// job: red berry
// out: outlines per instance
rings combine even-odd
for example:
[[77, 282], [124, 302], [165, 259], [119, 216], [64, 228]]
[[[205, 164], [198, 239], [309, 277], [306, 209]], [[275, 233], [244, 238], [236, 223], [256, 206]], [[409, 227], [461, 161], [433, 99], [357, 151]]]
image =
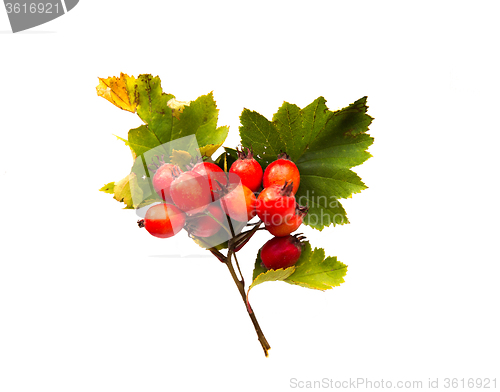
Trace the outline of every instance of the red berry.
[[152, 235], [161, 238], [168, 238], [173, 236], [179, 232], [184, 226], [186, 219], [185, 214], [177, 207], [171, 204], [165, 204], [161, 203], [153, 206], [148, 209], [145, 216], [145, 220], [139, 221], [139, 227], [145, 227], [148, 232]]
[[156, 171], [154, 175], [152, 180], [153, 186], [158, 195], [163, 198], [166, 202], [172, 203], [172, 199], [170, 195], [170, 186], [175, 178], [174, 173], [180, 173], [180, 169], [179, 166], [167, 163], [160, 166]]
[[273, 185], [264, 189], [259, 195], [257, 202], [257, 214], [262, 221], [266, 224], [278, 225], [283, 223], [288, 218], [294, 215], [296, 203], [294, 195], [292, 193], [292, 184], [286, 184], [283, 186]]
[[188, 220], [187, 230], [191, 234], [198, 237], [209, 237], [216, 234], [221, 228], [219, 222], [223, 223], [226, 219], [222, 210], [217, 204], [212, 204], [207, 207], [207, 211], [214, 216], [217, 220], [216, 222], [211, 216], [207, 215], [192, 218]]
[[257, 199], [252, 191], [246, 186], [239, 183], [231, 183], [227, 189], [227, 193], [221, 199], [221, 205], [225, 213], [231, 218], [237, 221], [244, 222], [251, 220], [256, 214]]
[[251, 151], [247, 148], [248, 152], [246, 154], [242, 151], [238, 151], [239, 158], [231, 165], [229, 172], [236, 174], [240, 177], [242, 184], [249, 188], [252, 192], [256, 192], [260, 189], [262, 181], [263, 176], [263, 172], [262, 168], [258, 162], [254, 159]]
[[286, 183], [293, 183], [293, 194], [297, 193], [300, 183], [300, 174], [298, 169], [296, 165], [289, 158], [287, 154], [282, 154], [277, 158], [280, 158], [268, 165], [264, 173], [263, 179], [263, 183], [264, 189], [272, 185], [282, 185]]
[[260, 252], [260, 256], [264, 266], [268, 269], [274, 269], [287, 268], [294, 265], [300, 257], [302, 248], [302, 244], [299, 240], [304, 237], [290, 236], [283, 237], [275, 237], [265, 243]]
[[295, 231], [299, 228], [303, 221], [304, 216], [307, 214], [307, 207], [297, 206], [295, 212], [295, 214], [290, 217], [285, 218], [284, 222], [280, 224], [276, 225], [268, 224], [266, 225], [266, 229], [273, 235], [277, 237], [282, 237], [286, 236]]
[[176, 206], [190, 215], [193, 215], [201, 212], [206, 209], [206, 206], [212, 202], [212, 199], [209, 184], [207, 178], [195, 172], [184, 172], [177, 177], [172, 183], [170, 187], [170, 191], [171, 197]]
[[219, 199], [220, 195], [216, 192], [219, 188], [217, 181], [224, 185], [227, 184], [227, 179], [224, 171], [220, 167], [213, 163], [207, 162], [201, 162], [196, 164], [191, 171], [199, 174], [207, 178], [212, 196], [212, 201], [215, 201]]

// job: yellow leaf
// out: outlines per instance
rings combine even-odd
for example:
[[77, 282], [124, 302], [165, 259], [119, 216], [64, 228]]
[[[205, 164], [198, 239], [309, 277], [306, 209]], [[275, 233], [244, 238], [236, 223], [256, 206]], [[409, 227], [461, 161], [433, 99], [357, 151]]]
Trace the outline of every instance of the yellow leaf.
[[222, 146], [223, 142], [222, 142], [218, 144], [210, 144], [199, 148], [200, 154], [202, 156], [204, 156], [211, 157], [211, 156], [218, 148]]
[[135, 113], [137, 104], [135, 101], [134, 92], [135, 81], [136, 79], [125, 74], [121, 73], [119, 77], [110, 77], [106, 79], [99, 78], [99, 84], [96, 88], [98, 96], [101, 96], [115, 105], [120, 108]]
[[192, 157], [188, 152], [180, 150], [177, 150], [173, 149], [172, 152], [172, 156], [170, 156], [170, 162], [177, 165], [181, 167], [181, 168], [187, 165], [191, 162]]
[[138, 202], [142, 200], [143, 193], [142, 189], [138, 186], [136, 174], [132, 173], [114, 184], [114, 197], [117, 201], [125, 203], [126, 207], [124, 208], [135, 208]]

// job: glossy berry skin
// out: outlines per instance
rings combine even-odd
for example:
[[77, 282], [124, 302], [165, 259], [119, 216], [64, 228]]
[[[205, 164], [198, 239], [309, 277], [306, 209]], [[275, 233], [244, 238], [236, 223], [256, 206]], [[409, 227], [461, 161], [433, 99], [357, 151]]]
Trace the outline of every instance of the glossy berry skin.
[[253, 192], [257, 192], [261, 187], [263, 175], [263, 170], [259, 163], [249, 154], [248, 156], [243, 155], [231, 165], [229, 172], [236, 174], [240, 177], [242, 184], [249, 188]]
[[271, 224], [276, 225], [282, 224], [287, 219], [294, 215], [296, 203], [294, 195], [290, 193], [291, 186], [272, 185], [264, 189], [259, 195], [257, 202], [257, 214], [262, 221], [267, 225]]
[[[216, 234], [221, 228], [221, 225], [217, 222], [210, 216], [206, 215], [195, 217], [189, 219], [187, 229], [192, 235], [199, 237], [209, 237]], [[220, 207], [216, 204], [212, 204], [208, 206], [206, 211], [213, 215], [219, 222], [224, 223], [226, 219], [224, 213]]]
[[143, 224], [147, 231], [152, 235], [159, 238], [168, 238], [173, 236], [179, 232], [184, 226], [186, 219], [186, 214], [174, 205], [161, 203], [163, 204], [158, 204], [151, 207], [147, 210]]
[[225, 213], [231, 218], [237, 221], [244, 222], [251, 220], [256, 214], [257, 199], [252, 191], [244, 185], [240, 184], [230, 184], [228, 191], [230, 192], [221, 198], [221, 205]]
[[302, 224], [304, 215], [296, 213], [290, 217], [286, 218], [282, 223], [278, 225], [274, 225], [270, 224], [265, 226], [268, 231], [273, 235], [277, 237], [282, 237], [287, 236], [291, 233], [297, 230], [300, 226]]
[[296, 237], [290, 236], [284, 237], [275, 237], [265, 243], [260, 252], [260, 255], [262, 262], [267, 269], [274, 269], [287, 268], [294, 265], [300, 257], [302, 248], [300, 241]]
[[289, 183], [293, 182], [293, 188], [292, 193], [295, 194], [299, 188], [300, 182], [300, 174], [298, 169], [296, 165], [290, 160], [286, 158], [280, 158], [270, 164], [266, 169], [263, 176], [263, 183], [264, 189], [272, 185], [281, 185], [285, 184], [285, 182]]
[[207, 178], [212, 196], [212, 201], [219, 200], [220, 196], [216, 191], [220, 189], [220, 188], [216, 181], [217, 181], [224, 185], [227, 184], [227, 179], [224, 172], [220, 167], [213, 163], [209, 162], [201, 162], [196, 164], [191, 171], [199, 174]]
[[173, 172], [180, 169], [177, 165], [169, 164], [162, 164], [155, 173], [152, 180], [153, 186], [155, 190], [162, 199], [169, 203], [172, 203], [172, 199], [170, 195], [170, 188], [171, 184], [175, 178]]
[[173, 181], [170, 187], [170, 191], [171, 197], [176, 206], [178, 207], [189, 215], [193, 215], [201, 212], [205, 210], [208, 204], [212, 202], [211, 194], [207, 178], [195, 172], [190, 171], [183, 173]]

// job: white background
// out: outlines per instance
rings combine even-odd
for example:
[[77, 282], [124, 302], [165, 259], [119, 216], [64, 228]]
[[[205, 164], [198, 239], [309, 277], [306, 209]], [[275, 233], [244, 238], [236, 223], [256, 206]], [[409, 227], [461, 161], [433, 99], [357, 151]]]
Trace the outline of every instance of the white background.
[[[497, 2], [402, 2], [274, 1], [232, 2], [86, 1], [63, 17], [23, 33], [12, 35], [6, 13], [0, 9], [1, 88], [0, 99], [0, 199], [2, 207], [0, 281], [0, 391], [185, 391], [214, 389], [220, 391], [288, 391], [296, 381], [360, 378], [396, 381], [439, 379], [441, 389], [445, 378], [494, 377], [500, 389], [498, 204], [499, 84]], [[320, 292], [281, 283], [266, 283], [252, 291], [251, 302], [272, 349], [265, 359], [241, 300], [225, 267], [184, 237], [159, 241], [136, 227], [137, 216], [97, 189], [127, 175], [131, 162], [130, 151], [112, 135], [124, 136], [141, 122], [136, 115], [122, 111], [96, 95], [97, 78], [120, 75], [159, 74], [164, 90], [185, 101], [213, 91], [220, 110], [219, 124], [231, 126], [226, 146], [238, 144], [239, 115], [245, 106], [270, 118], [284, 100], [304, 106], [322, 94], [333, 111], [367, 94], [375, 143], [369, 150], [374, 157], [355, 170], [370, 188], [343, 202], [352, 224], [318, 231], [303, 228], [310, 242], [349, 265], [345, 284], [332, 290]], [[261, 231], [241, 259], [245, 277], [250, 278], [257, 250], [268, 237]]]

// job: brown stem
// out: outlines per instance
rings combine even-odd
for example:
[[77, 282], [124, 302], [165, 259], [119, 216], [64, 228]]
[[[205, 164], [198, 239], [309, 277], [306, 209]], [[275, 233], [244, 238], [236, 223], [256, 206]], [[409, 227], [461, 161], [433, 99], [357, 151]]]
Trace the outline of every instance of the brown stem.
[[210, 248], [211, 253], [220, 261], [224, 263], [225, 263], [227, 259], [226, 258], [224, 255], [215, 248]]
[[[235, 251], [235, 247], [238, 246], [238, 241], [234, 241], [234, 237], [229, 240], [227, 257], [225, 256], [214, 247], [208, 249], [217, 259], [226, 264], [231, 275], [239, 291], [253, 325], [258, 336], [258, 339], [264, 351], [266, 357], [268, 356], [268, 352], [271, 347], [270, 346], [262, 331], [254, 313], [248, 301], [243, 276], [236, 258]], [[253, 235], [260, 225], [260, 223], [251, 230], [247, 232], [246, 236], [248, 236], [247, 240]], [[233, 266], [232, 260], [233, 255], [235, 260], [237, 267], [241, 277], [241, 281], [238, 277]], [[232, 232], [235, 232], [229, 219], [229, 224]]]
[[252, 229], [242, 233], [240, 233], [240, 235], [235, 238], [234, 243], [234, 252], [238, 252], [250, 239], [255, 233], [256, 231], [260, 230], [259, 226], [263, 223], [260, 221], [256, 223]]
[[247, 295], [244, 288], [244, 284], [238, 278], [231, 262], [231, 256], [233, 252], [229, 248], [227, 260], [225, 264], [228, 268], [231, 275], [239, 291], [248, 313], [251, 319], [258, 337], [258, 339], [264, 351], [266, 357], [268, 356], [268, 352], [270, 348], [271, 348], [264, 335], [257, 320], [254, 312], [252, 311], [250, 306], [247, 307]]
[[244, 288], [245, 285], [244, 278], [242, 273], [237, 259], [236, 252], [233, 252], [232, 255], [234, 258], [239, 274], [241, 278], [240, 281], [242, 284]]

